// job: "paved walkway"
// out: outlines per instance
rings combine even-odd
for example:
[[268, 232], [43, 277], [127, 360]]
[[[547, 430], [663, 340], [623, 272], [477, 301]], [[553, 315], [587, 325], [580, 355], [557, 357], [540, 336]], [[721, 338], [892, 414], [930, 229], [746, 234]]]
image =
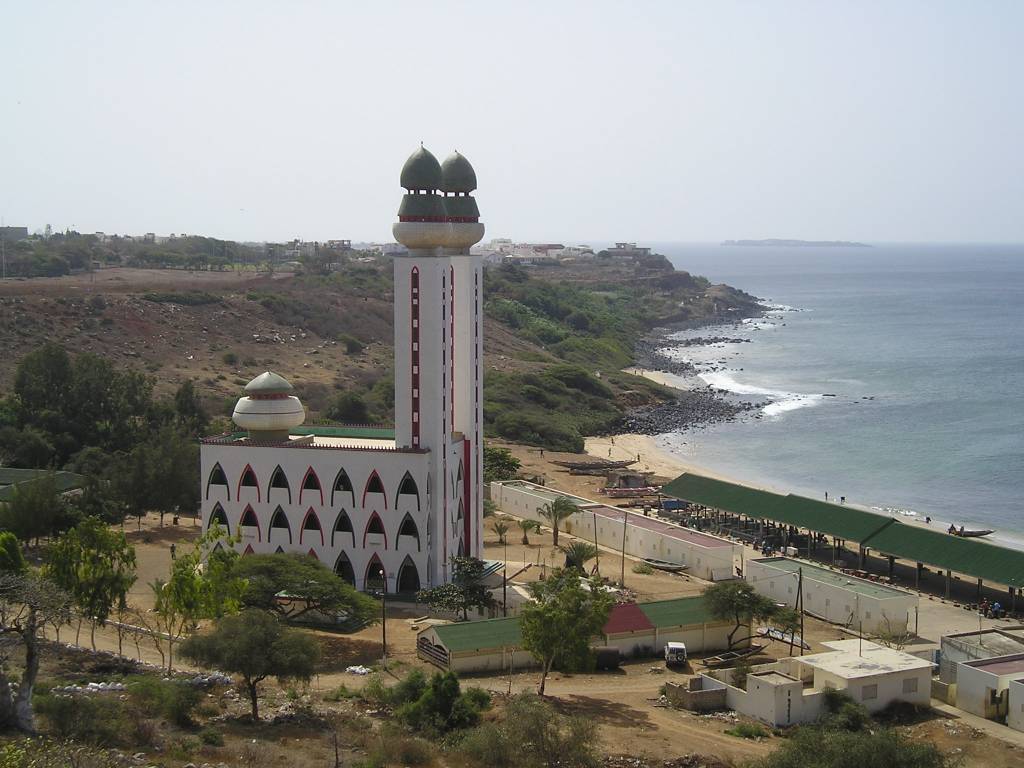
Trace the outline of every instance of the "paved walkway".
[[933, 708], [944, 715], [948, 716], [1000, 740], [1013, 744], [1020, 748], [1024, 748], [1024, 732], [1018, 731], [1000, 723], [986, 719], [964, 711], [935, 699], [931, 703]]

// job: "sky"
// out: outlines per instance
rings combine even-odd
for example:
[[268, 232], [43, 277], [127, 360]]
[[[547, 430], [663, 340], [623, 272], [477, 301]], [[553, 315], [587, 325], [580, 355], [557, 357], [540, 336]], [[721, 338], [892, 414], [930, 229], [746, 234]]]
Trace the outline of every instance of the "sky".
[[400, 198], [399, 173], [404, 159], [422, 143], [441, 159], [456, 148], [474, 164], [480, 187], [477, 198], [489, 237], [558, 242], [693, 241], [770, 237], [888, 241], [1024, 242], [1024, 2], [879, 0], [600, 2], [283, 2], [67, 2], [0, 0], [4, 31], [0, 43], [0, 213], [7, 225], [115, 233], [193, 233], [240, 240], [331, 239], [388, 241]]

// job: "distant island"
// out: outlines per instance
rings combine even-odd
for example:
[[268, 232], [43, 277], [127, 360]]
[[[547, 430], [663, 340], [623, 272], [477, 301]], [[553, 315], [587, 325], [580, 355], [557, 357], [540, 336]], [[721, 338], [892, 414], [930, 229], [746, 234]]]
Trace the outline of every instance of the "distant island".
[[845, 241], [810, 241], [795, 239], [762, 239], [760, 240], [726, 240], [720, 244], [724, 246], [773, 246], [796, 247], [837, 247], [868, 248], [873, 247], [864, 243]]

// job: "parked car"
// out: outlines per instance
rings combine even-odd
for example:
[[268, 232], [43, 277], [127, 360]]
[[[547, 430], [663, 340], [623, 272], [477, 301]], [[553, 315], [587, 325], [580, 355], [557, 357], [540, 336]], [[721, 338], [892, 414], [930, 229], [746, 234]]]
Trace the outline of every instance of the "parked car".
[[666, 666], [685, 666], [687, 663], [687, 650], [684, 642], [667, 642], [664, 648], [664, 653]]

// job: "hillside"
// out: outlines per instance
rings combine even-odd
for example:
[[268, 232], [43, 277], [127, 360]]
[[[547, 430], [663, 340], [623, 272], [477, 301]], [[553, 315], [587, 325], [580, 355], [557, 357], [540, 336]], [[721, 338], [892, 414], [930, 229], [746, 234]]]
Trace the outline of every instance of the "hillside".
[[[0, 284], [0, 380], [9, 392], [18, 360], [46, 341], [56, 341], [72, 352], [91, 352], [154, 377], [157, 394], [168, 394], [190, 378], [213, 416], [227, 416], [243, 384], [266, 368], [280, 371], [292, 381], [314, 418], [363, 416], [386, 421], [392, 417], [392, 308], [390, 260], [382, 258], [373, 263], [350, 261], [331, 274], [270, 274], [266, 272], [115, 268], [59, 277], [10, 280]], [[665, 401], [673, 396], [658, 386], [617, 372], [631, 362], [634, 342], [652, 327], [757, 311], [752, 296], [681, 273], [654, 257], [649, 264], [597, 264], [525, 270], [507, 267], [488, 269], [485, 287], [485, 416], [488, 432], [529, 443], [564, 448], [579, 447], [581, 434], [611, 430], [629, 407]], [[343, 405], [330, 409], [341, 393], [348, 393]]]

